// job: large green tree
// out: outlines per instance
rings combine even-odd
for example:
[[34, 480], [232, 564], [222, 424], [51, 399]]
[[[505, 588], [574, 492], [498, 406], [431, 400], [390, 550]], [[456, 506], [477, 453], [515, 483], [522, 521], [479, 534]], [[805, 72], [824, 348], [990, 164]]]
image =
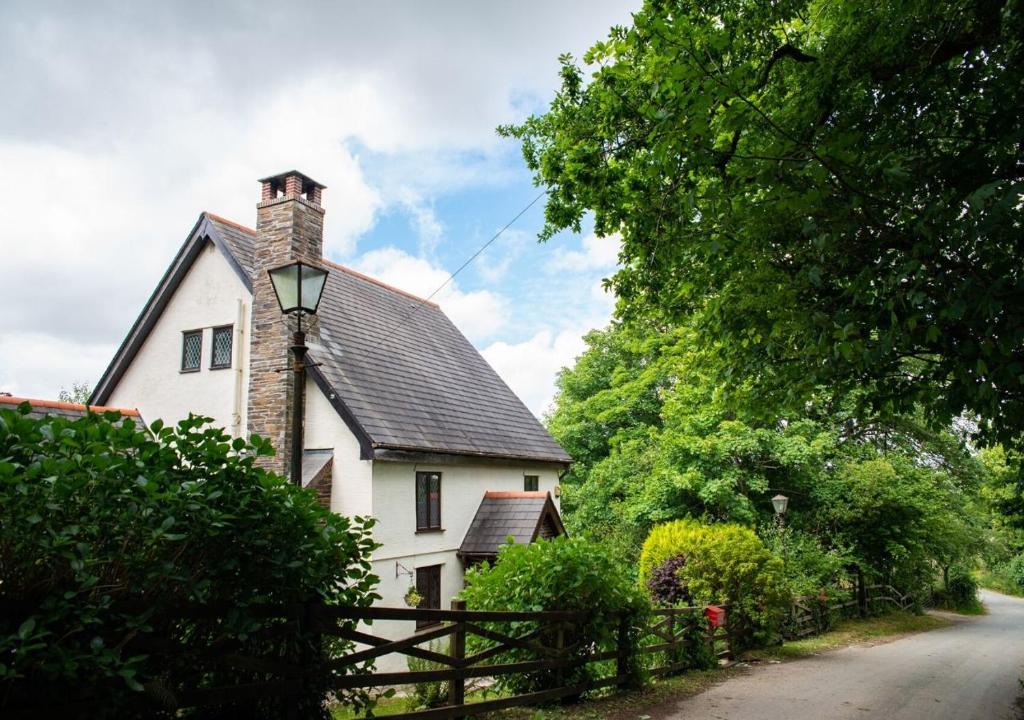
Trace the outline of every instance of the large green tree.
[[[822, 577], [854, 564], [874, 575], [911, 587], [926, 580], [936, 565], [946, 568], [976, 554], [983, 530], [969, 499], [976, 492], [986, 471], [959, 435], [931, 430], [916, 415], [872, 416], [854, 412], [855, 400], [834, 397], [820, 387], [801, 411], [781, 411], [770, 422], [723, 401], [721, 388], [707, 369], [715, 356], [700, 349], [691, 326], [669, 329], [635, 323], [614, 325], [587, 335], [588, 348], [573, 367], [561, 373], [555, 409], [547, 421], [551, 431], [577, 461], [564, 481], [563, 510], [571, 534], [610, 542], [623, 560], [632, 565], [647, 534], [658, 523], [688, 517], [758, 526], [777, 550], [789, 552], [794, 584], [807, 592], [818, 586]], [[790, 497], [786, 542], [774, 542], [771, 496], [780, 492]]]
[[1024, 429], [1024, 245], [1021, 241], [1024, 141], [1022, 41], [1024, 10], [1021, 0], [866, 2], [862, 0], [706, 0], [647, 0], [629, 28], [616, 28], [584, 56], [594, 73], [562, 58], [562, 86], [548, 112], [502, 131], [519, 139], [537, 182], [549, 188], [544, 236], [579, 225], [592, 212], [598, 234], [622, 233], [622, 270], [612, 279], [625, 317], [652, 316], [672, 321], [700, 313], [700, 338], [716, 349], [718, 377], [747, 379], [772, 412], [781, 401], [798, 408], [820, 385], [856, 389], [867, 406], [898, 412], [920, 405], [937, 421], [968, 411], [985, 419], [980, 429], [1006, 441]]

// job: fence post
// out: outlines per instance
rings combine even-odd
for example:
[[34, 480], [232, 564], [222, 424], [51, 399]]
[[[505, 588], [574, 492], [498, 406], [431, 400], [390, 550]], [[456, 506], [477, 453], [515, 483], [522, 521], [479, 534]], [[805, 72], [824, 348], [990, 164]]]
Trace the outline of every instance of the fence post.
[[670, 609], [668, 615], [668, 636], [670, 639], [671, 646], [668, 653], [668, 665], [675, 665], [679, 660], [679, 647], [676, 636], [675, 629], [675, 613], [674, 609]]
[[629, 637], [630, 625], [628, 612], [620, 612], [617, 642], [617, 664], [616, 669], [617, 681], [617, 685], [625, 684], [627, 680], [629, 664], [629, 654], [630, 650]]
[[861, 618], [866, 618], [868, 615], [868, 600], [865, 580], [863, 571], [858, 565], [857, 570], [857, 583], [858, 605], [859, 613]]
[[[452, 678], [449, 684], [449, 704], [453, 706], [464, 706], [465, 692], [465, 682], [462, 667], [452, 667]], [[466, 633], [464, 620], [457, 620], [455, 632], [451, 636], [449, 654], [454, 660], [461, 660], [465, 658]], [[451, 602], [451, 611], [464, 611], [466, 607], [466, 601], [454, 598]]]
[[564, 672], [566, 660], [565, 653], [565, 627], [564, 623], [559, 623], [555, 639], [555, 649], [557, 652], [557, 656], [558, 665], [555, 671], [556, 687], [565, 687], [565, 674]]

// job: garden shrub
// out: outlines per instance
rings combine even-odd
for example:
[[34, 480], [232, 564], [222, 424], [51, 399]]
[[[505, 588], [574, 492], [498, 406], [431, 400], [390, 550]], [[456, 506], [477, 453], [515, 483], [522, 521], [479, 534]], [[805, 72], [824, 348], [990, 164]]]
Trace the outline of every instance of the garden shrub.
[[687, 559], [677, 572], [680, 584], [686, 588], [695, 604], [729, 604], [728, 621], [743, 634], [752, 634], [751, 639], [765, 640], [774, 631], [784, 615], [790, 598], [784, 578], [782, 561], [771, 553], [752, 530], [733, 524], [706, 524], [691, 520], [676, 520], [653, 528], [643, 546], [639, 562], [639, 578], [645, 586], [657, 568], [670, 559], [681, 556]]
[[1002, 574], [1016, 587], [1018, 592], [1024, 592], [1024, 552], [1014, 557], [1003, 566]]
[[[421, 710], [438, 707], [446, 704], [449, 696], [449, 682], [443, 681], [422, 682], [414, 684], [412, 693], [406, 698], [409, 711]], [[417, 672], [439, 670], [446, 670], [449, 666], [437, 661], [407, 656], [407, 667], [412, 672]], [[428, 649], [436, 653], [448, 655], [450, 646], [446, 640], [428, 643]]]
[[[642, 663], [636, 650], [649, 608], [647, 600], [605, 547], [579, 539], [563, 537], [524, 545], [508, 544], [502, 547], [493, 566], [485, 564], [466, 573], [466, 586], [461, 594], [469, 610], [522, 611], [587, 611], [587, 621], [565, 633], [565, 646], [576, 646], [575, 657], [584, 657], [594, 652], [616, 649], [620, 614], [627, 613], [629, 621], [630, 665], [628, 670], [633, 684], [639, 685], [643, 678]], [[554, 688], [559, 685], [557, 675], [549, 670], [503, 676], [497, 679], [498, 689], [517, 694]], [[596, 678], [599, 673], [614, 674], [614, 660], [602, 667], [592, 663], [565, 670], [563, 681], [567, 685], [581, 684]], [[514, 637], [536, 629], [536, 622], [486, 623], [489, 628]], [[533, 650], [512, 649], [493, 662], [504, 662], [537, 659]], [[493, 646], [492, 642], [470, 635], [467, 640], [469, 653]], [[553, 632], [544, 632], [540, 640], [550, 647], [554, 641]]]
[[688, 588], [681, 580], [679, 573], [686, 562], [685, 556], [678, 555], [666, 560], [653, 568], [646, 582], [647, 590], [652, 602], [658, 607], [691, 606], [692, 600]]
[[981, 604], [978, 598], [978, 583], [963, 567], [954, 567], [949, 574], [949, 579], [944, 588], [935, 589], [932, 596], [936, 606], [950, 610], [960, 610], [965, 611], [977, 610]]
[[[316, 600], [350, 606], [371, 605], [376, 578], [370, 574], [371, 520], [342, 518], [320, 507], [314, 495], [255, 465], [258, 456], [273, 452], [267, 441], [233, 439], [194, 416], [170, 428], [155, 421], [148, 432], [116, 414], [32, 419], [25, 404], [17, 411], [0, 411], [0, 605], [0, 709], [49, 702], [86, 702], [96, 706], [89, 716], [128, 717], [141, 699], [173, 700], [174, 691], [228, 682], [257, 682], [263, 677], [254, 671], [230, 671], [206, 666], [199, 656], [213, 641], [244, 654], [274, 653], [289, 657], [304, 650], [292, 642], [262, 639], [259, 631], [280, 620], [262, 620], [246, 612], [251, 605], [294, 603]], [[185, 646], [190, 654], [175, 662], [142, 646], [148, 636], [169, 637]], [[255, 701], [242, 707], [212, 709], [210, 716], [233, 710], [246, 717], [280, 717], [280, 704]], [[228, 616], [209, 620], [181, 620], [182, 605], [231, 606]], [[322, 696], [312, 687], [302, 717], [323, 715]], [[357, 690], [342, 697], [357, 705], [366, 702], [367, 694]], [[160, 717], [156, 711], [144, 710], [145, 717]]]

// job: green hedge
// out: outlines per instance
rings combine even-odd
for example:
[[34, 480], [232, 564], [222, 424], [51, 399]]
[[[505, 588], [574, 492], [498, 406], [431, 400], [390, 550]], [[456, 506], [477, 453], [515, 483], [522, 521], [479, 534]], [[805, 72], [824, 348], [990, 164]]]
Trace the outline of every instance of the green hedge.
[[[0, 602], [23, 611], [0, 613], [0, 708], [44, 702], [88, 701], [103, 709], [89, 715], [125, 717], [130, 704], [144, 695], [169, 701], [178, 687], [257, 679], [258, 675], [207, 669], [195, 657], [176, 662], [155, 659], [149, 651], [133, 650], [139, 639], [151, 634], [174, 637], [198, 653], [215, 641], [245, 652], [297, 652], [276, 642], [258, 642], [258, 631], [269, 622], [247, 616], [252, 604], [317, 600], [355, 606], [370, 605], [376, 580], [370, 573], [371, 521], [341, 517], [320, 507], [313, 494], [255, 466], [256, 457], [273, 452], [266, 441], [232, 439], [195, 416], [169, 428], [156, 421], [148, 432], [116, 414], [87, 416], [73, 421], [61, 417], [31, 418], [25, 405], [17, 411], [0, 411]], [[227, 604], [235, 610], [219, 621], [183, 622], [178, 617], [185, 604]], [[243, 712], [247, 717], [274, 717], [281, 707], [253, 701]], [[322, 714], [319, 696], [313, 692], [304, 718]], [[358, 691], [349, 698], [358, 705], [366, 696]]]
[[790, 597], [784, 577], [782, 561], [771, 553], [752, 530], [733, 524], [706, 524], [691, 520], [678, 520], [654, 527], [644, 542], [639, 561], [639, 580], [645, 587], [655, 570], [669, 561], [679, 562], [677, 577], [692, 602], [699, 605], [714, 603], [731, 605], [732, 623], [762, 638], [773, 631], [784, 614]]
[[[620, 615], [626, 613], [629, 623], [630, 663], [629, 672], [635, 685], [642, 683], [643, 670], [640, 655], [635, 652], [650, 606], [628, 575], [614, 560], [606, 548], [581, 539], [559, 538], [524, 545], [509, 544], [502, 547], [494, 566], [485, 564], [466, 573], [466, 585], [461, 595], [470, 610], [548, 611], [587, 611], [588, 621], [568, 632], [564, 638], [566, 646], [577, 646], [577, 655], [582, 657], [597, 650], [616, 649]], [[550, 670], [499, 677], [498, 688], [518, 694], [558, 687], [555, 675]], [[600, 674], [615, 674], [613, 661], [603, 667], [591, 663], [565, 671], [564, 680], [567, 685], [584, 683]], [[494, 629], [514, 636], [537, 628], [537, 623], [510, 623], [488, 623]], [[527, 650], [511, 650], [503, 656], [504, 661], [534, 659], [534, 652]], [[487, 641], [470, 635], [470, 651], [478, 651], [491, 644]], [[554, 643], [553, 633], [546, 632], [541, 637], [542, 643]]]

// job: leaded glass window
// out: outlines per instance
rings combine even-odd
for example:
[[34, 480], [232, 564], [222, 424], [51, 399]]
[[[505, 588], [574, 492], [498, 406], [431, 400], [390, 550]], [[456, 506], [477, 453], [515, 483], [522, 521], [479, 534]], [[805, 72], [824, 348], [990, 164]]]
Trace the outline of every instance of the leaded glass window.
[[[418, 607], [429, 609], [441, 609], [441, 564], [432, 566], [416, 568], [416, 586], [417, 592], [423, 599]], [[417, 629], [437, 623], [433, 620], [417, 620]]]
[[202, 330], [197, 330], [183, 333], [183, 339], [181, 369], [184, 372], [198, 371], [201, 365], [202, 345]]
[[232, 356], [233, 326], [224, 326], [213, 329], [212, 338], [212, 349], [211, 368], [231, 368]]
[[440, 504], [441, 488], [441, 474], [434, 472], [416, 472], [416, 514], [417, 530], [441, 530]]

